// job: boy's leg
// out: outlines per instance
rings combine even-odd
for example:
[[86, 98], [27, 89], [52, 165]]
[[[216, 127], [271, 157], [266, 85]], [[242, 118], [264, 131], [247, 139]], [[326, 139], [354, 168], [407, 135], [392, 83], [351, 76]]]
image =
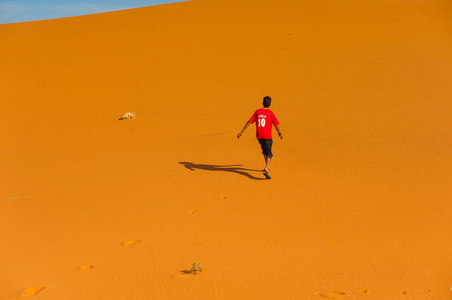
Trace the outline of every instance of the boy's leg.
[[271, 151], [272, 143], [274, 141], [270, 140], [260, 139], [258, 140], [260, 144], [262, 149], [262, 153], [264, 157], [265, 165], [264, 172], [269, 174], [271, 170], [270, 165], [271, 160], [272, 156], [273, 156]]
[[271, 150], [273, 141], [270, 138], [269, 140], [265, 140], [265, 152], [264, 157], [265, 155], [265, 160], [266, 166], [264, 170], [269, 174], [271, 170], [270, 163], [273, 155]]
[[[266, 160], [267, 158], [265, 144], [263, 139], [258, 139], [258, 141], [261, 147], [263, 156], [264, 158], [265, 164], [266, 162]], [[266, 171], [265, 167], [263, 171]]]
[[268, 173], [270, 173], [271, 169], [270, 166], [271, 158], [267, 157], [265, 157], [266, 165], [267, 166], [263, 169]]

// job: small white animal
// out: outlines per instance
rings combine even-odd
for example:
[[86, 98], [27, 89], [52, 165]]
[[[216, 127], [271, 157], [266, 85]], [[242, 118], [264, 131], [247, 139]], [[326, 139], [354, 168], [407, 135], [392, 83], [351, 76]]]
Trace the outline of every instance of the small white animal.
[[122, 120], [131, 118], [135, 118], [136, 113], [135, 112], [131, 113], [133, 112], [127, 112], [118, 120]]

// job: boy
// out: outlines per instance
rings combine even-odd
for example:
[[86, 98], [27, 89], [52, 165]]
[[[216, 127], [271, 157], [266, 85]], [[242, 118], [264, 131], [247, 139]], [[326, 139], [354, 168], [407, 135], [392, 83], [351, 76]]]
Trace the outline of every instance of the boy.
[[272, 138], [272, 123], [278, 132], [280, 138], [282, 139], [282, 135], [281, 131], [279, 127], [279, 122], [275, 115], [269, 108], [271, 105], [271, 97], [267, 96], [263, 98], [263, 108], [256, 110], [252, 116], [247, 122], [242, 130], [237, 136], [237, 138], [240, 138], [245, 130], [247, 129], [250, 124], [256, 122], [256, 136], [261, 146], [265, 161], [266, 165], [264, 169], [264, 175], [267, 179], [271, 179], [270, 170], [271, 170], [270, 165], [271, 159], [273, 155], [271, 150], [273, 141]]

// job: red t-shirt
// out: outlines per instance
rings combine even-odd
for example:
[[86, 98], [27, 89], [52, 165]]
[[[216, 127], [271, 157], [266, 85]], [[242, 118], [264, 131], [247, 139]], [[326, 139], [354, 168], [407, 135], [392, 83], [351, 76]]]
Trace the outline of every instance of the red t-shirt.
[[272, 123], [276, 126], [280, 124], [274, 113], [270, 109], [266, 108], [263, 108], [256, 110], [248, 122], [252, 123], [256, 122], [256, 137], [259, 139], [272, 139]]

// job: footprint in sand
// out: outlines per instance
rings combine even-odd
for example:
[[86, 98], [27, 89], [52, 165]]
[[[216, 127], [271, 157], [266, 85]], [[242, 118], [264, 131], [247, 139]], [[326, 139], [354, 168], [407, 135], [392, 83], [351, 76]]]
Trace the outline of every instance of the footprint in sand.
[[139, 243], [142, 241], [140, 240], [129, 240], [131, 241], [126, 241], [121, 243], [121, 245], [126, 246], [128, 246]]
[[194, 214], [200, 211], [197, 209], [193, 209], [189, 211], [188, 212], [188, 213], [193, 215]]
[[368, 289], [364, 288], [361, 289], [360, 290], [359, 288], [358, 293], [362, 294], [366, 294], [368, 291]]
[[227, 199], [226, 197], [219, 197], [221, 198], [217, 198], [212, 201], [217, 202]]
[[319, 296], [323, 298], [332, 299], [340, 299], [340, 296], [344, 296], [345, 294], [345, 292], [339, 291], [330, 291], [328, 292], [324, 292], [318, 293]]
[[28, 288], [24, 290], [23, 290], [20, 296], [20, 298], [25, 298], [34, 296], [46, 288], [44, 287], [30, 287], [32, 288]]
[[84, 265], [79, 268], [81, 270], [88, 270], [94, 268], [94, 266], [92, 265]]

